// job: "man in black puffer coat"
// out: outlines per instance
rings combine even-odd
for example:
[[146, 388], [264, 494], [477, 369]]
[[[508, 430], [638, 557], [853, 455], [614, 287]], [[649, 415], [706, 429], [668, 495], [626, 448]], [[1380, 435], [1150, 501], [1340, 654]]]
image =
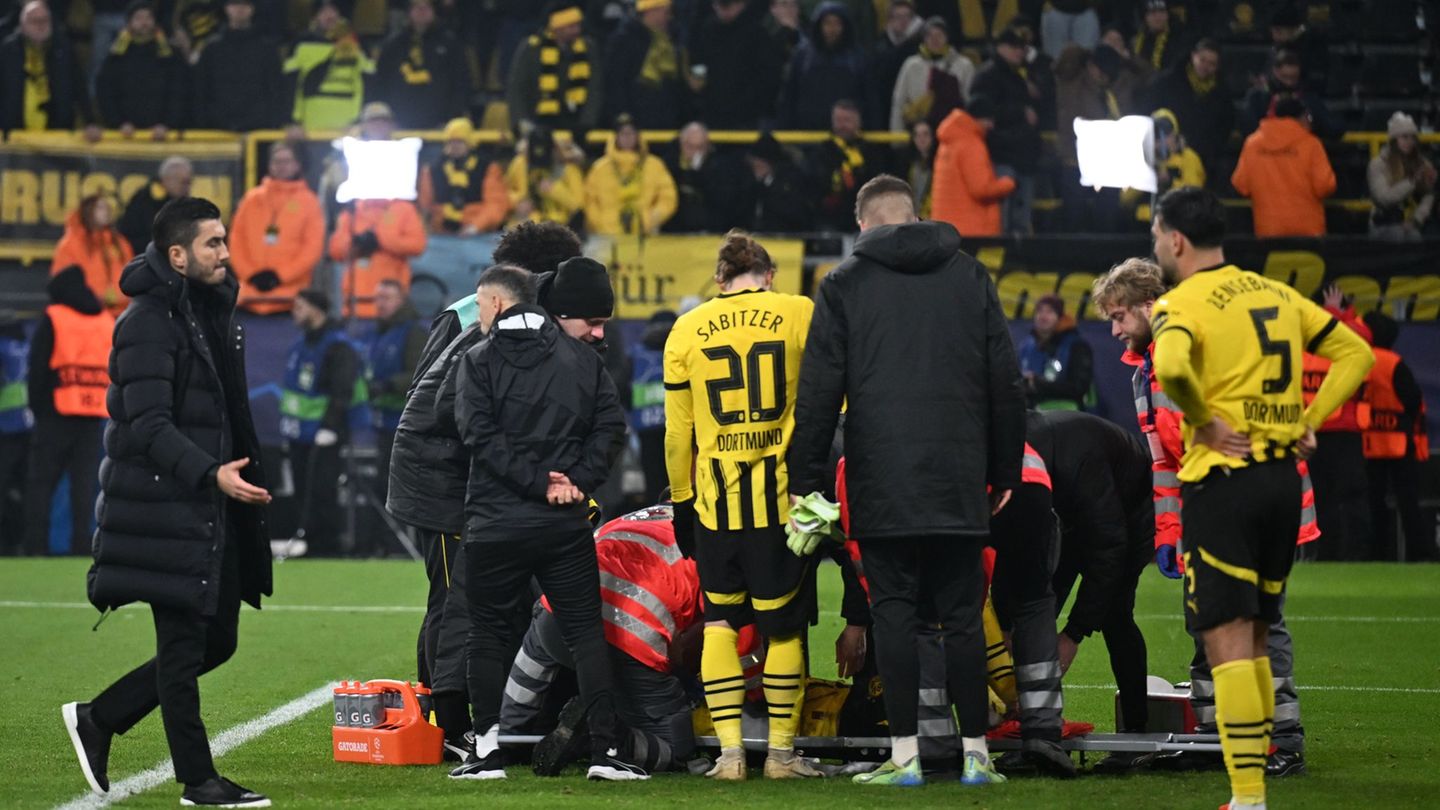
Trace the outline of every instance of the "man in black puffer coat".
[[788, 462], [792, 498], [824, 491], [833, 469], [827, 461], [842, 402], [848, 401], [845, 435], [851, 534], [861, 545], [870, 592], [875, 640], [893, 746], [890, 769], [917, 769], [917, 601], [930, 599], [944, 626], [948, 691], [958, 711], [965, 752], [965, 781], [995, 781], [983, 739], [987, 727], [985, 653], [982, 627], [983, 575], [980, 558], [992, 511], [998, 511], [1020, 481], [1026, 418], [1016, 357], [995, 289], [984, 266], [960, 250], [960, 235], [947, 223], [917, 222], [909, 184], [882, 174], [861, 188], [855, 208], [861, 230], [852, 255], [822, 281], [802, 362]]
[[184, 783], [186, 804], [254, 807], [266, 799], [217, 775], [199, 710], [198, 676], [225, 662], [235, 651], [240, 601], [259, 608], [261, 596], [272, 593], [272, 575], [263, 506], [271, 499], [261, 480], [257, 441], [246, 394], [242, 328], [232, 320], [239, 286], [225, 266], [228, 253], [220, 211], [206, 199], [181, 198], [167, 204], [156, 217], [152, 244], [123, 270], [119, 288], [133, 299], [115, 326], [107, 404], [111, 420], [106, 430], [93, 564], [88, 577], [88, 597], [96, 607], [107, 611], [135, 601], [150, 603], [158, 639], [156, 656], [117, 681], [88, 704], [67, 703], [62, 712], [85, 777], [96, 792], [109, 790], [106, 772], [112, 735], [126, 732], [159, 705], [178, 782]]

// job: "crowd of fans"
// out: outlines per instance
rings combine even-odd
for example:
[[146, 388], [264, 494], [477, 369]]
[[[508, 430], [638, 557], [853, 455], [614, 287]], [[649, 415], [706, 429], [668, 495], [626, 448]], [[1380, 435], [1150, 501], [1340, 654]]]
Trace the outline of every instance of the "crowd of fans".
[[[81, 129], [99, 138], [100, 127], [162, 139], [172, 130], [289, 128], [289, 136], [359, 127], [363, 137], [387, 137], [395, 129], [444, 130], [445, 158], [432, 165], [422, 197], [422, 216], [433, 232], [473, 233], [540, 218], [585, 228], [597, 234], [714, 231], [736, 226], [779, 232], [855, 229], [852, 213], [855, 190], [882, 171], [909, 176], [928, 215], [952, 222], [968, 237], [1034, 232], [1036, 197], [1062, 200], [1061, 215], [1047, 224], [1068, 232], [1117, 232], [1148, 218], [1148, 200], [1140, 194], [1080, 187], [1072, 120], [1151, 114], [1156, 122], [1160, 190], [1192, 184], [1253, 198], [1257, 236], [1320, 235], [1326, 232], [1323, 200], [1336, 192], [1337, 180], [1323, 141], [1333, 144], [1348, 123], [1330, 106], [1336, 94], [1349, 94], [1324, 29], [1350, 37], [1334, 17], [1346, 3], [1198, 3], [1183, 0], [555, 0], [554, 2], [461, 2], [460, 0], [44, 0], [16, 3], [1, 47], [0, 128], [7, 130]], [[1374, 204], [1371, 232], [1387, 239], [1417, 238], [1434, 227], [1429, 219], [1435, 172], [1413, 137], [1421, 131], [1413, 115], [1386, 109], [1389, 143], [1364, 175]], [[1404, 4], [1415, 29], [1380, 32], [1413, 48], [1416, 83], [1391, 82], [1416, 97], [1429, 92], [1422, 67], [1434, 49], [1424, 35], [1425, 3]], [[761, 135], [752, 145], [711, 145], [708, 130], [828, 131], [828, 139], [801, 148]], [[513, 137], [510, 148], [472, 150], [477, 122]], [[636, 130], [684, 131], [652, 156]], [[864, 138], [878, 130], [909, 136], [907, 143], [885, 145]], [[1303, 211], [1276, 211], [1270, 196], [1301, 199]], [[582, 137], [594, 129], [614, 132], [604, 147]], [[386, 119], [379, 135], [365, 133], [366, 123]], [[1255, 48], [1270, 48], [1263, 63], [1250, 58]]]

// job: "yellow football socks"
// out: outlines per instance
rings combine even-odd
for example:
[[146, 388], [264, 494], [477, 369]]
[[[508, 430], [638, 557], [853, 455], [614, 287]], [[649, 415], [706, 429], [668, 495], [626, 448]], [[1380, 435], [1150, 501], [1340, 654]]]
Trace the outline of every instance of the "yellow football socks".
[[722, 749], [738, 749], [742, 746], [741, 725], [742, 709], [745, 697], [745, 680], [737, 651], [738, 632], [729, 626], [709, 626], [704, 627], [704, 639], [701, 658], [701, 674], [707, 706]]
[[1260, 692], [1264, 717], [1270, 723], [1267, 727], [1267, 752], [1268, 754], [1269, 737], [1272, 732], [1275, 712], [1275, 692], [1271, 662], [1268, 656], [1253, 659], [1255, 668], [1257, 684]]
[[804, 669], [803, 647], [800, 635], [795, 635], [769, 639], [763, 677], [763, 686], [769, 714], [769, 750], [791, 750], [799, 722], [804, 691], [803, 687]]
[[987, 648], [987, 678], [990, 689], [1008, 707], [1014, 707], [1017, 702], [1016, 674], [1012, 659], [991, 600], [987, 596], [982, 614], [985, 641]]
[[[1266, 701], [1262, 699], [1255, 658], [1227, 662], [1213, 668], [1217, 717], [1225, 763], [1230, 779], [1233, 799], [1243, 804], [1263, 804], [1265, 800], [1264, 770], [1267, 758], [1271, 724], [1265, 710]], [[1273, 707], [1273, 688], [1268, 703]], [[1264, 673], [1269, 674], [1268, 659]]]

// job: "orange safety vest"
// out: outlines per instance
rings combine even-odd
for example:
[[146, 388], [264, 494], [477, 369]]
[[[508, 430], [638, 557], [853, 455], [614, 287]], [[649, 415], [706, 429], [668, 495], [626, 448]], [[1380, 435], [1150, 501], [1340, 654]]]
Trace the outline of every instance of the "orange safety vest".
[[[1370, 425], [1371, 411], [1370, 405], [1364, 400], [1363, 390], [1358, 392], [1349, 399], [1335, 412], [1328, 417], [1319, 429], [1320, 432], [1360, 432]], [[1304, 405], [1308, 408], [1328, 373], [1331, 363], [1328, 359], [1305, 352], [1302, 362], [1302, 393]]]
[[109, 384], [108, 365], [115, 321], [114, 316], [105, 311], [92, 315], [83, 314], [67, 306], [52, 304], [45, 309], [53, 327], [54, 343], [49, 366], [55, 372], [57, 383], [53, 393], [56, 412], [66, 416], [105, 418], [109, 416], [105, 400]]
[[1416, 460], [1428, 460], [1429, 452], [1425, 405], [1422, 400], [1419, 416], [1406, 432], [1404, 408], [1394, 389], [1394, 373], [1402, 357], [1388, 349], [1374, 348], [1376, 361], [1369, 373], [1365, 388], [1365, 399], [1371, 410], [1370, 424], [1363, 433], [1364, 456], [1368, 459], [1400, 459], [1406, 456], [1408, 439], [1414, 436]]

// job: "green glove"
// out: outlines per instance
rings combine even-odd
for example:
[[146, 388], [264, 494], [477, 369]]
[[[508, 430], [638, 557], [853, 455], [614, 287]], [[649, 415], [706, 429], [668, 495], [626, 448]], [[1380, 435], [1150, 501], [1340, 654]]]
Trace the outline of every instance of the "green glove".
[[798, 556], [807, 556], [813, 554], [822, 542], [837, 535], [840, 512], [838, 504], [826, 500], [822, 494], [816, 492], [803, 497], [793, 505], [790, 511], [790, 521], [786, 523], [787, 547]]
[[798, 557], [808, 556], [814, 553], [824, 538], [822, 534], [795, 529], [788, 523], [784, 526], [787, 537], [786, 547]]

